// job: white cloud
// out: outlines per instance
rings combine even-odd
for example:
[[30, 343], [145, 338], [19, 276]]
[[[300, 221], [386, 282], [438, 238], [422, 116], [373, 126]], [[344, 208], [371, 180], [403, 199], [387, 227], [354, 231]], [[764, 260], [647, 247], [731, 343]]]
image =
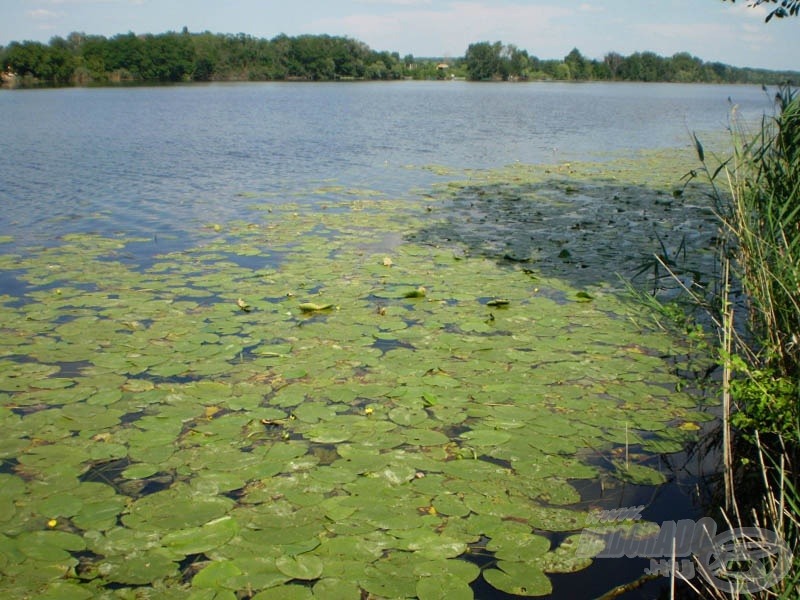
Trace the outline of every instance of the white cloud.
[[768, 47], [776, 42], [775, 41], [769, 29], [761, 24], [757, 25], [753, 24], [744, 24], [739, 35], [739, 39], [754, 50]]
[[551, 5], [535, 6], [520, 3], [497, 6], [487, 2], [469, 1], [453, 1], [440, 8], [426, 8], [421, 6], [413, 10], [393, 10], [381, 15], [363, 13], [315, 20], [309, 24], [312, 31], [344, 34], [363, 40], [375, 49], [390, 49], [402, 52], [411, 51], [420, 55], [435, 56], [463, 54], [469, 44], [478, 41], [501, 41], [527, 48], [546, 46], [563, 38], [563, 31], [557, 20], [575, 14], [575, 9]]
[[739, 18], [743, 16], [758, 19], [763, 22], [766, 18], [770, 11], [768, 8], [763, 5], [753, 5], [749, 2], [742, 2], [736, 3], [728, 2], [726, 5], [728, 12]]
[[713, 23], [683, 23], [641, 24], [636, 26], [638, 40], [648, 40], [649, 49], [663, 55], [670, 55], [676, 52], [688, 51], [706, 61], [717, 61], [740, 66], [749, 64], [758, 65], [753, 60], [770, 47], [774, 40], [770, 26], [740, 18], [730, 22], [724, 20]]
[[47, 20], [57, 18], [60, 16], [60, 13], [41, 8], [28, 11], [27, 14], [29, 17], [38, 20]]

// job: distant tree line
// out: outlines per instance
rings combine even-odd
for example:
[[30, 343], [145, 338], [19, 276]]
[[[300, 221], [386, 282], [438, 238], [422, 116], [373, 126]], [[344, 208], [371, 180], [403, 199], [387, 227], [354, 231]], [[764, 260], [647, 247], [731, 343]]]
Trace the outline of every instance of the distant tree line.
[[[109, 38], [72, 32], [67, 38], [55, 37], [47, 44], [31, 41], [13, 42], [0, 50], [0, 64], [4, 70], [16, 73], [24, 82], [63, 85], [77, 85], [136, 82], [235, 81], [369, 79], [399, 79], [415, 70], [413, 57], [402, 58], [396, 53], [373, 51], [363, 43], [349, 38], [324, 35], [278, 36], [270, 40], [257, 38], [244, 34], [232, 35], [205, 33], [193, 34], [185, 31], [151, 35], [122, 34]], [[437, 75], [435, 66], [419, 64], [420, 76]]]
[[13, 42], [0, 49], [0, 71], [14, 74], [13, 83], [19, 85], [101, 85], [131, 82], [157, 82], [309, 80], [314, 81], [347, 80], [441, 79], [457, 77], [473, 80], [598, 80], [757, 83], [772, 84], [800, 79], [798, 73], [732, 67], [721, 63], [706, 63], [686, 53], [664, 58], [648, 51], [627, 56], [609, 52], [602, 61], [587, 59], [576, 48], [561, 60], [542, 60], [513, 45], [485, 42], [471, 44], [464, 57], [446, 61], [436, 58], [419, 58], [370, 49], [365, 43], [350, 38], [325, 35], [278, 36], [271, 39], [257, 38], [243, 34], [190, 33], [185, 27], [182, 32], [140, 35], [129, 33], [110, 37], [72, 33], [65, 38], [53, 37], [48, 44], [33, 41]]
[[733, 67], [719, 62], [706, 62], [685, 52], [677, 53], [670, 57], [663, 57], [651, 52], [639, 52], [626, 56], [614, 52], [608, 53], [602, 60], [588, 59], [576, 48], [561, 60], [542, 60], [513, 45], [506, 45], [499, 42], [483, 42], [471, 44], [467, 50], [464, 62], [467, 77], [472, 80], [541, 80], [545, 79], [587, 81], [592, 80], [613, 81], [667, 82], [748, 83], [767, 84], [800, 83], [800, 73], [793, 71], [773, 71], [761, 69]]

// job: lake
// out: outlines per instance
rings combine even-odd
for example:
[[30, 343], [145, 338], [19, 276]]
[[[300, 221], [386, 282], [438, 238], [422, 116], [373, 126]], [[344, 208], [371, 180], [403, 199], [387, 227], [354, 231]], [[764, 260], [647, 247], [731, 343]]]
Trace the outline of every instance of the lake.
[[[652, 255], [658, 252], [693, 283], [707, 286], [716, 224], [701, 186], [681, 180], [696, 164], [691, 133], [719, 146], [733, 107], [745, 123], [772, 111], [770, 97], [757, 87], [692, 85], [400, 82], [240, 84], [0, 92], [0, 111], [6, 124], [0, 143], [0, 429], [0, 587], [7, 596], [130, 598], [139, 588], [161, 590], [169, 597], [336, 598], [591, 598], [639, 578], [658, 554], [615, 560], [601, 554], [614, 535], [634, 541], [658, 534], [659, 522], [704, 517], [718, 402], [695, 385], [713, 368], [697, 339], [658, 325], [659, 316], [628, 293], [617, 274], [662, 287]], [[616, 519], [598, 511], [640, 506], [643, 521]], [[661, 577], [626, 598], [649, 598], [669, 582]]]
[[266, 192], [289, 195], [314, 183], [334, 181], [343, 186], [366, 187], [399, 196], [432, 180], [422, 172], [405, 167], [437, 164], [458, 169], [499, 167], [516, 162], [539, 163], [600, 158], [647, 148], [687, 146], [692, 132], [718, 131], [727, 127], [732, 100], [742, 118], [756, 118], [771, 109], [769, 97], [757, 87], [660, 84], [563, 84], [479, 85], [461, 82], [400, 82], [391, 84], [236, 84], [178, 87], [17, 91], [0, 95], [0, 109], [7, 127], [1, 139], [0, 192], [4, 215], [0, 234], [12, 229], [18, 234], [48, 237], [81, 228], [82, 220], [101, 213], [109, 230], [147, 233], [168, 230], [177, 223], [202, 222], [210, 214], [236, 218], [243, 203], [237, 194]]

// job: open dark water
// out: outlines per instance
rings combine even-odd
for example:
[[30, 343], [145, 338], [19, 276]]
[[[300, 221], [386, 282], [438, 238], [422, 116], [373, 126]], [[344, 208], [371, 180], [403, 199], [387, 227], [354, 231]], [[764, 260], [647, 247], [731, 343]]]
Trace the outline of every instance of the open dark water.
[[[68, 89], [0, 92], [3, 131], [0, 135], [0, 236], [13, 236], [14, 242], [0, 246], [2, 252], [19, 251], [26, 246], [54, 242], [69, 232], [140, 235], [157, 242], [141, 245], [142, 257], [189, 243], [198, 225], [247, 217], [253, 196], [300, 202], [332, 201], [337, 196], [308, 192], [337, 186], [380, 191], [394, 198], [408, 197], [442, 178], [423, 166], [438, 165], [454, 169], [499, 167], [516, 162], [543, 163], [632, 155], [645, 148], [690, 147], [690, 132], [714, 133], [726, 130], [733, 105], [744, 120], [756, 120], [772, 111], [770, 99], [759, 87], [658, 84], [471, 84], [463, 82], [403, 82], [388, 84], [238, 84], [102, 89]], [[621, 506], [649, 505], [643, 518], [660, 521], [703, 516], [695, 502], [698, 461], [686, 459], [691, 466], [675, 465], [676, 482], [658, 489], [632, 487], [618, 501]], [[648, 562], [602, 559], [582, 573], [553, 577], [563, 598], [590, 597], [640, 575]], [[655, 598], [663, 591], [661, 581], [623, 598]], [[14, 276], [0, 272], [0, 295], [18, 292]], [[502, 597], [486, 587], [480, 597]], [[581, 490], [590, 496], [601, 496], [600, 490]]]

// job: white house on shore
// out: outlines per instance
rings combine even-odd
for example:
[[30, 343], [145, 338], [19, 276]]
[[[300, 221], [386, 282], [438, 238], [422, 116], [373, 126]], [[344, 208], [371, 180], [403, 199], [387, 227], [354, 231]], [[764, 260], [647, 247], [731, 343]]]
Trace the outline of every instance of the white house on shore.
[[14, 87], [17, 83], [18, 76], [15, 72], [14, 73], [9, 65], [6, 70], [0, 73], [0, 80], [4, 87]]

